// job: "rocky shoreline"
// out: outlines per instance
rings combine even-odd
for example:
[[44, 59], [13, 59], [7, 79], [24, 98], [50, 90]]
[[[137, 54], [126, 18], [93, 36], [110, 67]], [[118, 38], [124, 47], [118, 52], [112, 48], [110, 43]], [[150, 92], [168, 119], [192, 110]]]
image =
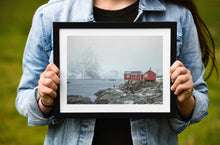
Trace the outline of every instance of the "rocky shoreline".
[[67, 103], [70, 104], [162, 104], [163, 102], [162, 92], [163, 90], [163, 83], [161, 80], [155, 81], [134, 80], [130, 80], [114, 88], [109, 88], [97, 91], [97, 92], [93, 94], [98, 97], [96, 99], [93, 103], [89, 97], [85, 97], [77, 95], [68, 95], [67, 99]]

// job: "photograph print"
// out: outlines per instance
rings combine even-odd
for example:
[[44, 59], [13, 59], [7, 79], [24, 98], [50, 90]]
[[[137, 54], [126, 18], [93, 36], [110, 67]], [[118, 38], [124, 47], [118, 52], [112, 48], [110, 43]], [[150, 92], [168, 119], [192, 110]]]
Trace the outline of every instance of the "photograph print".
[[159, 35], [153, 36], [129, 36], [125, 35], [109, 36], [71, 36], [67, 36], [67, 104], [163, 104], [163, 37]]
[[72, 117], [76, 118], [87, 117], [145, 117], [162, 117], [166, 118], [175, 116], [175, 97], [170, 88], [171, 84], [169, 67], [176, 60], [176, 23], [172, 22], [157, 22], [135, 23], [89, 23], [67, 22], [56, 22], [54, 25], [54, 62], [60, 70], [60, 84], [56, 94], [58, 94], [54, 112], [56, 117]]

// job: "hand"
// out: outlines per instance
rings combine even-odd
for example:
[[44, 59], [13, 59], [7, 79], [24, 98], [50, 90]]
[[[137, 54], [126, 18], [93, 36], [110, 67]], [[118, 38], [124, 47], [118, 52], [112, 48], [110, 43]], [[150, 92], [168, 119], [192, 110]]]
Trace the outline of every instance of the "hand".
[[52, 108], [48, 108], [42, 105], [42, 102], [45, 105], [49, 106], [53, 106], [54, 104], [54, 100], [56, 97], [57, 96], [56, 91], [60, 82], [59, 74], [59, 70], [55, 64], [54, 63], [50, 63], [47, 67], [45, 71], [40, 75], [40, 80], [38, 82], [38, 90], [40, 97], [40, 101], [38, 103], [40, 108], [43, 113], [47, 113], [52, 110]]
[[175, 61], [173, 65], [171, 66], [170, 71], [171, 79], [173, 84], [171, 87], [171, 89], [177, 97], [177, 107], [179, 111], [181, 116], [188, 119], [191, 115], [193, 111], [195, 103], [194, 101], [195, 101], [192, 95], [194, 84], [193, 86], [193, 81], [190, 70], [189, 70], [179, 61]]

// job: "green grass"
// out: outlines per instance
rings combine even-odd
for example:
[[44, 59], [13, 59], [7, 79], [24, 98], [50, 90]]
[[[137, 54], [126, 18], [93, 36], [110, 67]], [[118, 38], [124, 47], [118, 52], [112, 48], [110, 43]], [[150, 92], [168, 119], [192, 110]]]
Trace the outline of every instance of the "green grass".
[[[182, 145], [215, 145], [219, 144], [220, 140], [220, 107], [220, 80], [216, 78], [218, 77], [217, 76], [215, 72], [207, 82], [208, 83], [210, 104], [208, 112], [209, 112], [209, 115], [205, 117], [202, 121], [196, 124], [191, 125], [178, 136], [179, 138], [179, 144]], [[197, 3], [198, 9], [202, 17], [206, 23], [212, 34], [215, 40], [216, 46], [218, 50], [217, 51], [217, 64], [219, 71], [220, 69], [220, 36], [220, 16], [219, 18], [220, 12], [220, 8], [219, 1], [217, 0], [212, 0], [208, 1], [204, 0], [199, 0], [201, 1], [196, 1]]]
[[[36, 145], [43, 144], [44, 138], [47, 130], [47, 126], [43, 127], [31, 127], [27, 126], [27, 120], [20, 116], [16, 110], [15, 105], [16, 91], [22, 72], [21, 62], [24, 48], [34, 12], [42, 4], [48, 2], [45, 0], [18, 0], [20, 1], [12, 0], [0, 0], [0, 47], [1, 45], [0, 54], [0, 88], [1, 92], [0, 103], [0, 145]], [[200, 123], [194, 124], [187, 128], [184, 132], [179, 135], [179, 141], [180, 145], [215, 145], [219, 144], [220, 138], [220, 96], [220, 81], [216, 79], [216, 75], [213, 75], [208, 81], [210, 102], [209, 115], [203, 119]], [[220, 6], [217, 0], [201, 0], [197, 2], [198, 8], [201, 14], [214, 36], [218, 48], [220, 48], [220, 36], [219, 37], [220, 30], [219, 28], [220, 24]], [[220, 64], [220, 49], [218, 51], [218, 64]]]
[[27, 127], [27, 120], [20, 116], [17, 111], [15, 107], [16, 90], [22, 73], [22, 67], [21, 65], [23, 52], [25, 45], [28, 33], [31, 26], [32, 17], [36, 9], [42, 4], [46, 2], [46, 1], [39, 0], [35, 1], [31, 0], [28, 1], [22, 0], [17, 1], [13, 0], [1, 0], [0, 5], [0, 47], [1, 45], [0, 54], [0, 88], [1, 92], [0, 103], [0, 123], [0, 133], [1, 131], [0, 140], [0, 145], [36, 145], [43, 144], [45, 134], [46, 134], [47, 127]]
[[[179, 144], [182, 145], [215, 145], [219, 144], [220, 138], [220, 112], [220, 96], [219, 98], [220, 92], [220, 81], [218, 80], [216, 80], [216, 76], [214, 75], [206, 82], [208, 83], [209, 93], [208, 93], [210, 101], [210, 105], [208, 111], [209, 112], [208, 116], [207, 116], [198, 123], [191, 125], [187, 128], [178, 136], [179, 138]], [[220, 59], [218, 59], [218, 64], [220, 64]], [[219, 56], [220, 55], [220, 51], [218, 51]]]

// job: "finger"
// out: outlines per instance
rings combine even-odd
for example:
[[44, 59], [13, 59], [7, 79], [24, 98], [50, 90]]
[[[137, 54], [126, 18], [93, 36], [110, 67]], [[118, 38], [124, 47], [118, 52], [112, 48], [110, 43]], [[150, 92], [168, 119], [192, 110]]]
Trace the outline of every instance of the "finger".
[[48, 71], [52, 71], [57, 75], [59, 75], [59, 69], [54, 63], [50, 63], [47, 67], [45, 71], [48, 72]]
[[55, 91], [52, 89], [48, 87], [47, 87], [40, 83], [38, 89], [38, 91], [41, 97], [47, 96], [48, 95], [53, 99], [55, 99], [57, 95], [56, 91]]
[[178, 85], [174, 93], [176, 95], [180, 95], [183, 91], [187, 91], [192, 92], [193, 88], [193, 83], [190, 81], [187, 82], [183, 84]]
[[174, 74], [172, 73], [179, 67], [184, 67], [183, 63], [177, 60], [177, 61], [174, 62], [170, 68], [170, 74]]
[[176, 68], [176, 70], [171, 74], [171, 78], [172, 82], [176, 82], [174, 81], [176, 80], [178, 76], [183, 75], [189, 73], [189, 70], [184, 67], [180, 67]]
[[56, 91], [58, 87], [57, 86], [52, 79], [46, 78], [45, 78], [41, 80], [41, 84], [45, 86], [54, 90], [55, 91]]
[[46, 71], [44, 71], [44, 72], [40, 74], [40, 79], [44, 78], [45, 76]]
[[179, 75], [174, 82], [174, 83], [171, 87], [172, 92], [173, 91], [177, 90], [176, 89], [179, 85], [184, 83], [188, 81], [189, 79], [190, 78], [186, 76], [188, 75]]
[[46, 79], [47, 78], [52, 79], [55, 84], [58, 85], [60, 83], [60, 79], [57, 75], [57, 74], [52, 71], [48, 71], [47, 73], [46, 71], [44, 75]]

